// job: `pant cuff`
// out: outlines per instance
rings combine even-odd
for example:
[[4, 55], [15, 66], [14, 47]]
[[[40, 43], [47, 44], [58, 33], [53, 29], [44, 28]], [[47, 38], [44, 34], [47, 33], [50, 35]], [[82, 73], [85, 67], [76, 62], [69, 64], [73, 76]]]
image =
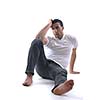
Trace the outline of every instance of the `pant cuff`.
[[53, 89], [51, 91], [53, 94], [53, 90], [59, 85], [55, 85]]

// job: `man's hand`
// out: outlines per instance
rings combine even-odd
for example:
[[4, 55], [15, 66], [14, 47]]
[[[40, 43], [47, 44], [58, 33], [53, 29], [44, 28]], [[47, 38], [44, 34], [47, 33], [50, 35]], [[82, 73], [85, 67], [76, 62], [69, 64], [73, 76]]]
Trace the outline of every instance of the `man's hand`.
[[80, 72], [76, 71], [69, 71], [70, 74], [80, 74]]
[[36, 38], [41, 39], [44, 44], [45, 42], [44, 43], [45, 36], [46, 34], [51, 27], [52, 25], [52, 20], [50, 19], [47, 25], [40, 30], [40, 31], [36, 36]]

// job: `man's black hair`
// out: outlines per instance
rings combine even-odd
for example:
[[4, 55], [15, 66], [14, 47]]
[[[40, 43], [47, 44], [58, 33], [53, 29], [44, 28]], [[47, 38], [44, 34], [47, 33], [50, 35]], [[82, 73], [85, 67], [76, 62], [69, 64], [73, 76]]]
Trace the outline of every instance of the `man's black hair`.
[[58, 19], [54, 19], [53, 21], [52, 19], [52, 24], [57, 23], [58, 22], [63, 28], [63, 22], [62, 21]]

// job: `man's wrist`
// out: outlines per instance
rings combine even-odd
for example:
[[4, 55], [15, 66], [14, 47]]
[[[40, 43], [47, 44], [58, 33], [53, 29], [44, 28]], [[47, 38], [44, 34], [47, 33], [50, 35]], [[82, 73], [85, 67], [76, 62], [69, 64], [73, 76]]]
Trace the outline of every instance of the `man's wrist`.
[[74, 66], [70, 65], [69, 70], [69, 72], [73, 72], [73, 67]]
[[69, 70], [70, 73], [74, 72], [72, 71], [74, 70]]

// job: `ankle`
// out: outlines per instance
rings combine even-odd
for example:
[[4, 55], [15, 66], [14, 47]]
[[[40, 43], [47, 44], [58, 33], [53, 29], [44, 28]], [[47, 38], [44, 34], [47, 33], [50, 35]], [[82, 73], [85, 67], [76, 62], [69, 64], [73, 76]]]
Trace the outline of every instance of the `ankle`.
[[28, 72], [27, 77], [32, 78], [33, 75], [30, 73], [29, 74]]

